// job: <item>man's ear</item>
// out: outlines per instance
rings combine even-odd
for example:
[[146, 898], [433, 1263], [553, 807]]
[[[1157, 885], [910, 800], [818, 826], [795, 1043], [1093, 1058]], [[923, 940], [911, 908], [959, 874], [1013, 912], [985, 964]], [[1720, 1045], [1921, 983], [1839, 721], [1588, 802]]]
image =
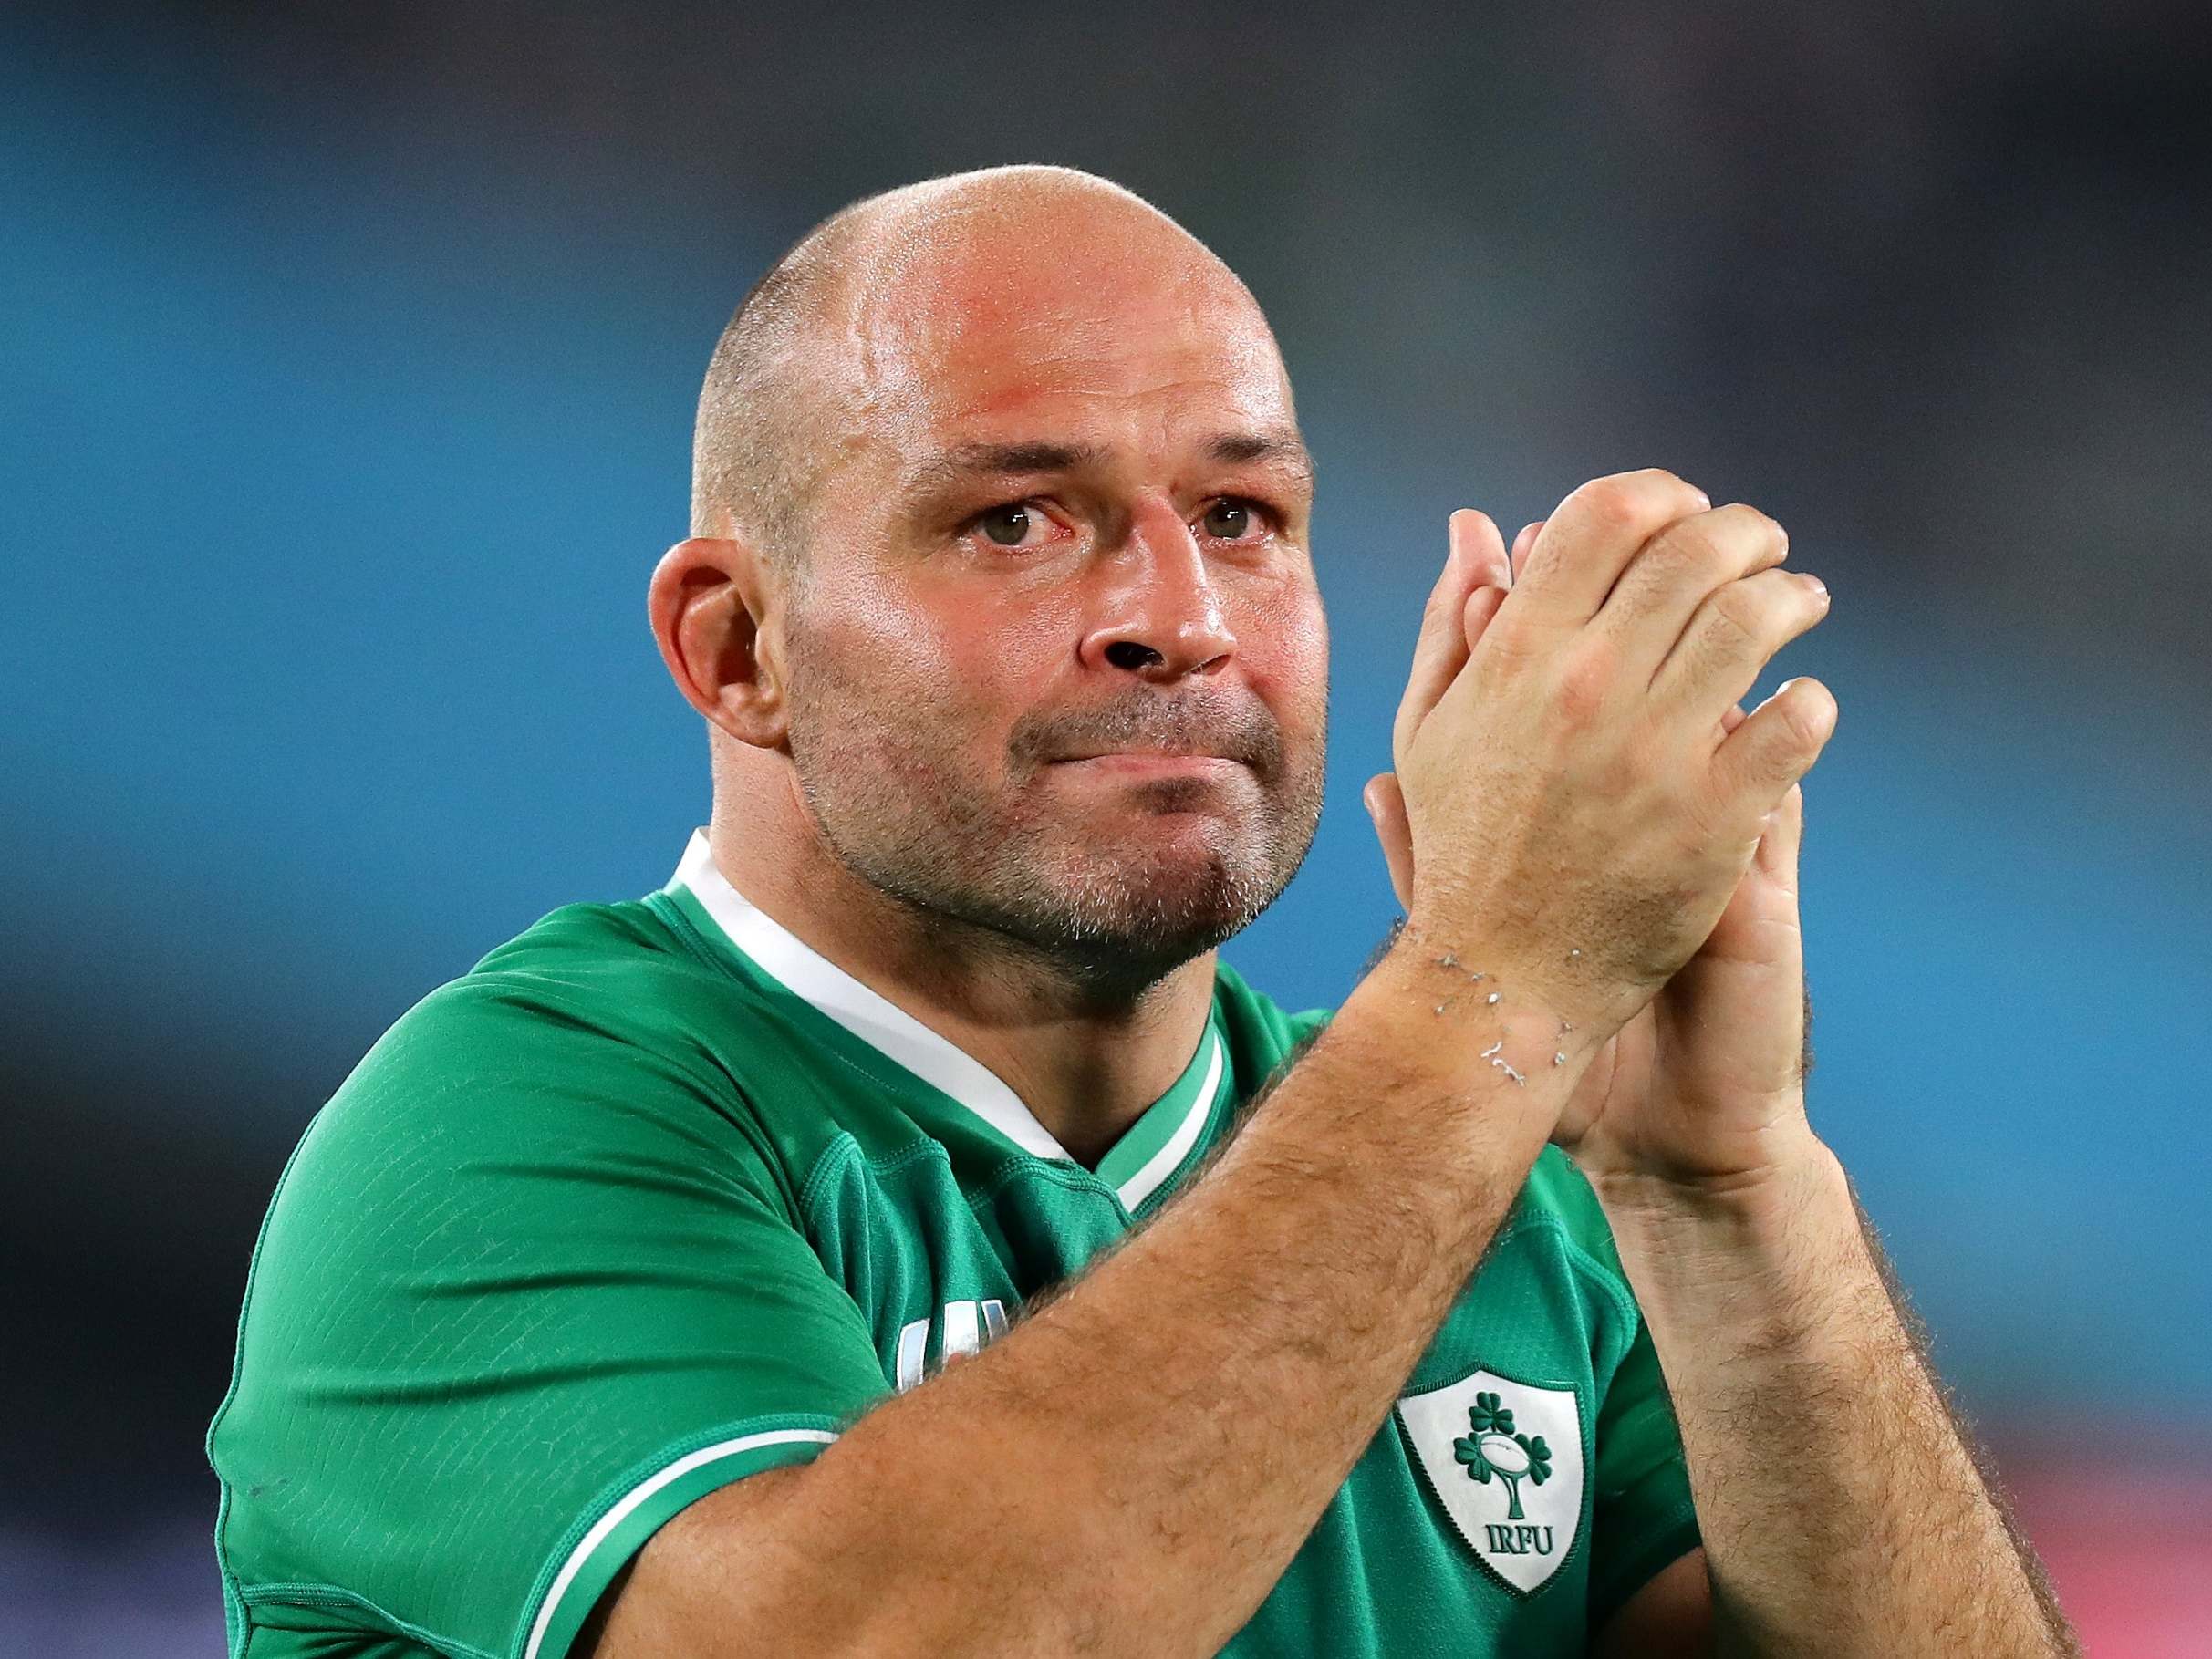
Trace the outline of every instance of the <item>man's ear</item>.
[[739, 741], [759, 748], [782, 748], [786, 730], [779, 631], [767, 606], [772, 585], [756, 551], [737, 539], [694, 536], [673, 545], [659, 563], [649, 588], [649, 617], [659, 651], [680, 692], [714, 725]]

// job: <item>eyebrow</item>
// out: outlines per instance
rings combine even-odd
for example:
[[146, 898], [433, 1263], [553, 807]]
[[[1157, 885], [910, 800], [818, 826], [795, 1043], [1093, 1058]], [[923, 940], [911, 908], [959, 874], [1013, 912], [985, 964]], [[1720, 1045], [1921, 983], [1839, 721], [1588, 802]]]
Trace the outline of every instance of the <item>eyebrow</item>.
[[[907, 468], [902, 483], [908, 494], [934, 493], [982, 477], [1013, 478], [1074, 471], [1104, 463], [1109, 451], [1098, 445], [1041, 441], [1004, 442], [973, 442], [957, 445]], [[1282, 468], [1300, 482], [1311, 486], [1314, 475], [1313, 459], [1294, 428], [1264, 430], [1228, 432], [1216, 435], [1204, 445], [1207, 457], [1217, 463], [1243, 464], [1264, 461]]]

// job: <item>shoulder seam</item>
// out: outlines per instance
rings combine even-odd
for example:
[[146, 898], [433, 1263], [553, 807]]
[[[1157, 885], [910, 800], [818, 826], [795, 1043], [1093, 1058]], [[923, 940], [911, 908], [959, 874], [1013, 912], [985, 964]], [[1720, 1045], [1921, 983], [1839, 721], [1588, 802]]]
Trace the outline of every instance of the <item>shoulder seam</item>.
[[652, 901], [661, 896], [657, 892], [646, 896], [637, 901], [667, 927], [691, 957], [721, 979], [732, 980], [737, 979], [701, 937], [687, 917], [674, 904], [657, 904]]
[[816, 1159], [802, 1183], [798, 1196], [798, 1221], [811, 1237], [814, 1228], [815, 1208], [822, 1191], [833, 1177], [835, 1167], [846, 1161], [848, 1156], [860, 1156], [857, 1140], [849, 1131], [841, 1128]]

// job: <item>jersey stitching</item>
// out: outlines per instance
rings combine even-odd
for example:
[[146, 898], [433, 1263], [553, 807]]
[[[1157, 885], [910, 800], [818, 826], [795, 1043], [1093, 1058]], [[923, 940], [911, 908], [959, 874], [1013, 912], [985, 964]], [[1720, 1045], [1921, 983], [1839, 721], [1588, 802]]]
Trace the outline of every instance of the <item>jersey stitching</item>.
[[654, 892], [639, 900], [676, 934], [680, 943], [705, 966], [722, 978], [733, 978], [727, 965], [715, 952], [677, 905], [665, 900], [661, 893]]
[[949, 1168], [951, 1161], [948, 1149], [940, 1143], [925, 1136], [895, 1152], [878, 1156], [872, 1156], [857, 1147], [857, 1138], [845, 1131], [846, 1138], [853, 1140], [864, 1162], [873, 1170], [881, 1175], [896, 1174], [913, 1165], [929, 1163], [941, 1163]]
[[[980, 1212], [1015, 1174], [1025, 1171], [1042, 1174], [1067, 1189], [1119, 1198], [1096, 1174], [1075, 1163], [1038, 1157], [1015, 1146], [992, 1166], [969, 1198], [970, 1210]], [[642, 900], [677, 930], [687, 948], [721, 977], [752, 988], [705, 939], [680, 907], [665, 902], [658, 892]], [[898, 1075], [879, 1075], [873, 1068], [835, 1044], [810, 1043], [809, 1052], [826, 1057], [858, 1074], [875, 1088], [902, 1094], [910, 1084]], [[854, 1147], [868, 1167], [886, 1174], [903, 1167], [907, 1159], [941, 1152], [950, 1166], [950, 1153], [942, 1141], [925, 1135], [918, 1146], [879, 1159]], [[826, 1151], [802, 1187], [800, 1201], [803, 1218], [811, 1215], [811, 1192], [829, 1155]], [[1001, 1133], [984, 1124], [986, 1131], [1002, 1139]], [[853, 1139], [847, 1130], [841, 1138]]]
[[242, 1591], [242, 1600], [249, 1606], [268, 1602], [306, 1608], [346, 1605], [369, 1613], [391, 1630], [455, 1659], [498, 1659], [493, 1653], [400, 1619], [367, 1597], [340, 1587], [308, 1581], [257, 1585]]
[[1119, 1205], [1118, 1195], [1093, 1172], [1073, 1163], [1065, 1164], [1017, 1155], [994, 1166], [988, 1177], [967, 1197], [970, 1211], [979, 1215], [993, 1202], [1005, 1186], [1020, 1174], [1036, 1175], [1071, 1191], [1108, 1198]]
[[[802, 1222], [811, 1228], [817, 1220], [816, 1210], [826, 1188], [849, 1156], [878, 1176], [889, 1176], [918, 1163], [940, 1163], [950, 1170], [952, 1159], [944, 1144], [926, 1136], [893, 1154], [879, 1157], [867, 1155], [850, 1131], [841, 1131], [815, 1162], [802, 1187], [799, 1198]], [[1075, 1193], [1116, 1198], [1098, 1177], [1078, 1166], [1030, 1157], [1016, 1151], [991, 1168], [989, 1174], [964, 1197], [971, 1214], [981, 1215], [1013, 1177], [1024, 1174], [1040, 1177]]]
[[857, 1140], [849, 1131], [841, 1130], [817, 1158], [802, 1185], [799, 1197], [800, 1221], [811, 1230], [815, 1221], [815, 1209], [822, 1190], [834, 1177], [835, 1167], [844, 1162], [848, 1152], [858, 1156], [860, 1150]]
[[[786, 1219], [796, 1221], [795, 1200], [790, 1190], [790, 1177], [783, 1159], [777, 1156], [745, 1084], [711, 1054], [701, 1057], [707, 1063], [697, 1075], [687, 1065], [678, 1079], [693, 1097], [732, 1126], [759, 1157], [774, 1179], [774, 1193], [757, 1194], [784, 1212]], [[432, 991], [424, 1002], [439, 997], [460, 1001], [477, 993], [496, 998], [498, 979], [515, 970], [479, 969]], [[572, 1001], [564, 992], [535, 984], [529, 988], [535, 1001], [582, 1027], [590, 1028], [595, 1020], [587, 1001]], [[715, 1077], [727, 1083], [730, 1098], [723, 1099], [713, 1085]], [[719, 981], [729, 980], [728, 970], [715, 966]], [[750, 1193], [756, 1190], [741, 1177], [736, 1178]], [[670, 1057], [656, 1051], [659, 1058]]]

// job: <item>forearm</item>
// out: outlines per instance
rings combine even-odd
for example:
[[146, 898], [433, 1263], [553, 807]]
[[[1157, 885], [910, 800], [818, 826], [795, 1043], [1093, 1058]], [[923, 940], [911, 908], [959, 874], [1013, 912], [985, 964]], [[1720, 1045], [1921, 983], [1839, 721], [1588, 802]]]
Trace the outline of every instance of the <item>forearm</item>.
[[2052, 1655], [2076, 1652], [2038, 1565], [1988, 1482], [1927, 1363], [1837, 1162], [1809, 1133], [1787, 1178], [1695, 1199], [1647, 1178], [1619, 1177], [1600, 1188], [1624, 1261], [1646, 1316], [1677, 1410], [1711, 1573], [1721, 1651], [1727, 1654]]
[[[1366, 1446], [1521, 1184], [1579, 1066], [1528, 1065], [1525, 1085], [1474, 1057], [1481, 1047], [1437, 1016], [1418, 962], [1385, 960], [1211, 1169], [1158, 1218], [982, 1353], [865, 1417], [792, 1486], [787, 1522], [820, 1570], [788, 1589], [812, 1604], [786, 1606], [780, 1628], [828, 1632], [838, 1652], [1212, 1654], [1252, 1614]], [[1549, 1046], [1557, 1021], [1524, 1014], [1521, 1034], [1485, 1013], [1513, 1052]]]

